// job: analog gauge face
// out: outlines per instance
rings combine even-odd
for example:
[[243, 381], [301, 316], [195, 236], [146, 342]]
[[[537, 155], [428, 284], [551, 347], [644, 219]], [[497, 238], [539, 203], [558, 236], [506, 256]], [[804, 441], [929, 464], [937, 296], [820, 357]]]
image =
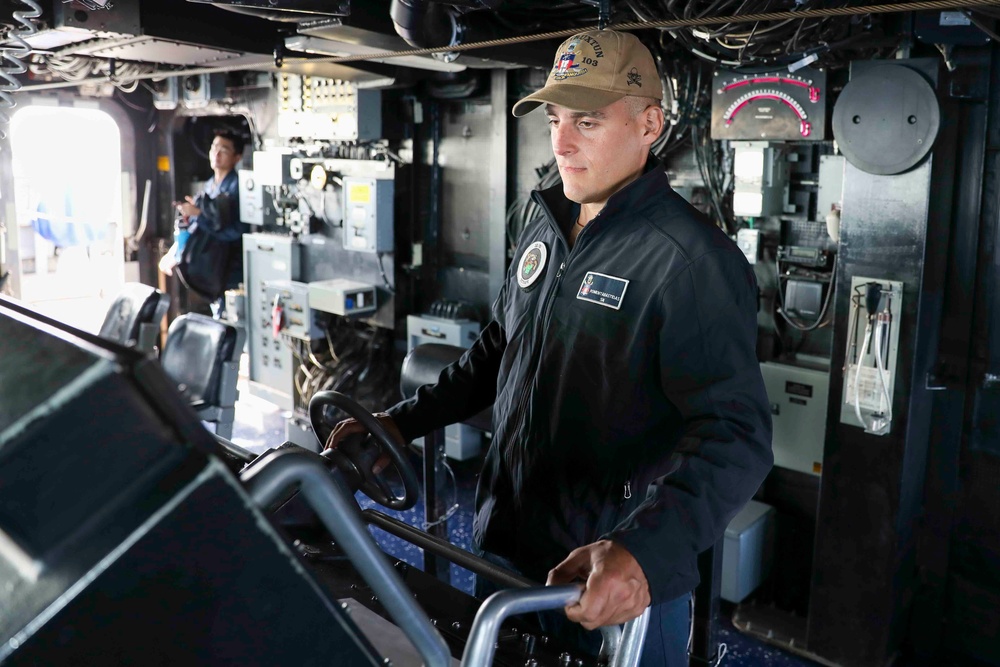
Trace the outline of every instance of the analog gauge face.
[[712, 139], [773, 141], [779, 140], [798, 141], [820, 141], [824, 139], [826, 119], [825, 71], [818, 69], [792, 74], [781, 72], [748, 75], [727, 71], [716, 71], [713, 82], [712, 111]]
[[327, 174], [322, 165], [314, 165], [310, 173], [310, 183], [313, 188], [319, 191], [323, 190], [327, 183]]

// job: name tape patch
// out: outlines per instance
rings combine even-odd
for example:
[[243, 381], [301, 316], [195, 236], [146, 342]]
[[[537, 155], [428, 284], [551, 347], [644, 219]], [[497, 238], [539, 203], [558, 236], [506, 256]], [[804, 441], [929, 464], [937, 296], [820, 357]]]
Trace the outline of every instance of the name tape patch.
[[591, 271], [586, 274], [578, 291], [577, 299], [588, 301], [616, 310], [620, 309], [629, 281], [630, 280]]

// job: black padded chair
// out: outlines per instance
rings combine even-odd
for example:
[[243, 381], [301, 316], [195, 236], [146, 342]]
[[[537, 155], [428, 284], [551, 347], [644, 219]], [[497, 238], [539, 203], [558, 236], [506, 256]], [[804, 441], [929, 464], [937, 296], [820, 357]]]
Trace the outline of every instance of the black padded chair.
[[231, 438], [234, 419], [240, 357], [244, 346], [245, 330], [224, 321], [197, 314], [186, 314], [175, 319], [170, 325], [160, 361], [167, 375], [174, 380], [202, 421], [212, 423], [217, 434], [227, 439]]
[[165, 315], [169, 306], [169, 296], [155, 288], [141, 283], [126, 283], [123, 290], [116, 298], [109, 309], [98, 335], [102, 338], [128, 346], [134, 346], [143, 352], [150, 353], [155, 349], [160, 323]]
[[[446, 344], [428, 343], [417, 346], [405, 356], [401, 369], [400, 390], [404, 398], [412, 397], [420, 386], [436, 383], [442, 370], [460, 358], [467, 350], [463, 348]], [[492, 431], [492, 407], [487, 409], [462, 422], [463, 423], [485, 431]]]

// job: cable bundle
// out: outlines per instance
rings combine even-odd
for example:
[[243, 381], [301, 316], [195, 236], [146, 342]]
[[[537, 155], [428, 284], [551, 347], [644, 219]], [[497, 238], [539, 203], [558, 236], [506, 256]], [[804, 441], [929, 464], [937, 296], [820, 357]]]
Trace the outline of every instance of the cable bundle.
[[34, 54], [30, 66], [30, 71], [34, 74], [51, 73], [67, 81], [81, 81], [95, 75], [105, 77], [119, 89], [127, 93], [134, 92], [139, 84], [138, 77], [147, 76], [157, 71], [156, 65], [114, 61], [83, 56], [64, 56], [56, 54]]
[[[297, 406], [305, 409], [313, 395], [319, 391], [333, 390], [346, 394], [370, 411], [375, 412], [399, 401], [399, 364], [395, 356], [391, 331], [363, 323], [357, 323], [334, 315], [324, 331], [324, 339], [310, 343], [296, 339], [285, 338], [298, 364], [294, 377]], [[330, 416], [330, 423], [347, 416]]]
[[[668, 31], [686, 52], [717, 65], [736, 67], [751, 65], [771, 67], [793, 65], [807, 58], [811, 61], [822, 59], [828, 62], [838, 57], [832, 54], [839, 49], [854, 48], [868, 49], [895, 48], [897, 38], [886, 39], [878, 32], [880, 17], [863, 14], [855, 17], [823, 17], [798, 20], [792, 19], [753, 24], [733, 23], [701, 28], [690, 28]], [[691, 19], [720, 16], [830, 8], [830, 3], [818, 0], [676, 0], [626, 0], [625, 4], [637, 19], [644, 22], [677, 19]], [[835, 4], [838, 8], [869, 5], [873, 3], [860, 0], [847, 0]]]
[[0, 49], [0, 139], [7, 137], [2, 127], [8, 124], [10, 119], [5, 110], [13, 108], [16, 104], [12, 94], [21, 88], [20, 81], [15, 77], [26, 72], [26, 66], [23, 60], [30, 52], [30, 45], [24, 40], [38, 31], [36, 24], [37, 20], [41, 15], [41, 7], [33, 0], [21, 0], [29, 7], [28, 11], [15, 11], [12, 16], [15, 21], [23, 27], [19, 28], [10, 28], [8, 37], [14, 44]]

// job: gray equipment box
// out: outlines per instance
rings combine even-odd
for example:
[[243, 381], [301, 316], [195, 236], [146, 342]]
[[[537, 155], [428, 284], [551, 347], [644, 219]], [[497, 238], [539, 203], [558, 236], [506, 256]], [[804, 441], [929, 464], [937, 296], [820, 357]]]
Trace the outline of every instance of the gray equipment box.
[[773, 558], [775, 512], [773, 507], [751, 499], [730, 523], [725, 532], [723, 554], [721, 597], [730, 602], [739, 603], [755, 590], [766, 577], [770, 571]]
[[[479, 323], [471, 320], [452, 320], [426, 315], [407, 315], [407, 330], [408, 352], [420, 345], [430, 343], [445, 344], [465, 348], [469, 348], [479, 335], [480, 327]], [[445, 428], [445, 455], [456, 460], [467, 460], [479, 454], [482, 444], [482, 432], [474, 427], [463, 424], [452, 424]], [[416, 446], [423, 447], [423, 438], [413, 441]]]
[[308, 306], [313, 309], [342, 316], [351, 316], [366, 313], [374, 313], [377, 309], [376, 288], [372, 285], [340, 278], [331, 280], [312, 282], [308, 284]]
[[820, 475], [822, 470], [829, 385], [829, 371], [763, 361], [760, 365], [772, 413], [773, 431], [772, 447], [775, 465], [781, 467], [813, 475]]
[[285, 420], [285, 440], [311, 451], [318, 452], [321, 450], [321, 446], [313, 430], [308, 418], [297, 414], [294, 414]]

